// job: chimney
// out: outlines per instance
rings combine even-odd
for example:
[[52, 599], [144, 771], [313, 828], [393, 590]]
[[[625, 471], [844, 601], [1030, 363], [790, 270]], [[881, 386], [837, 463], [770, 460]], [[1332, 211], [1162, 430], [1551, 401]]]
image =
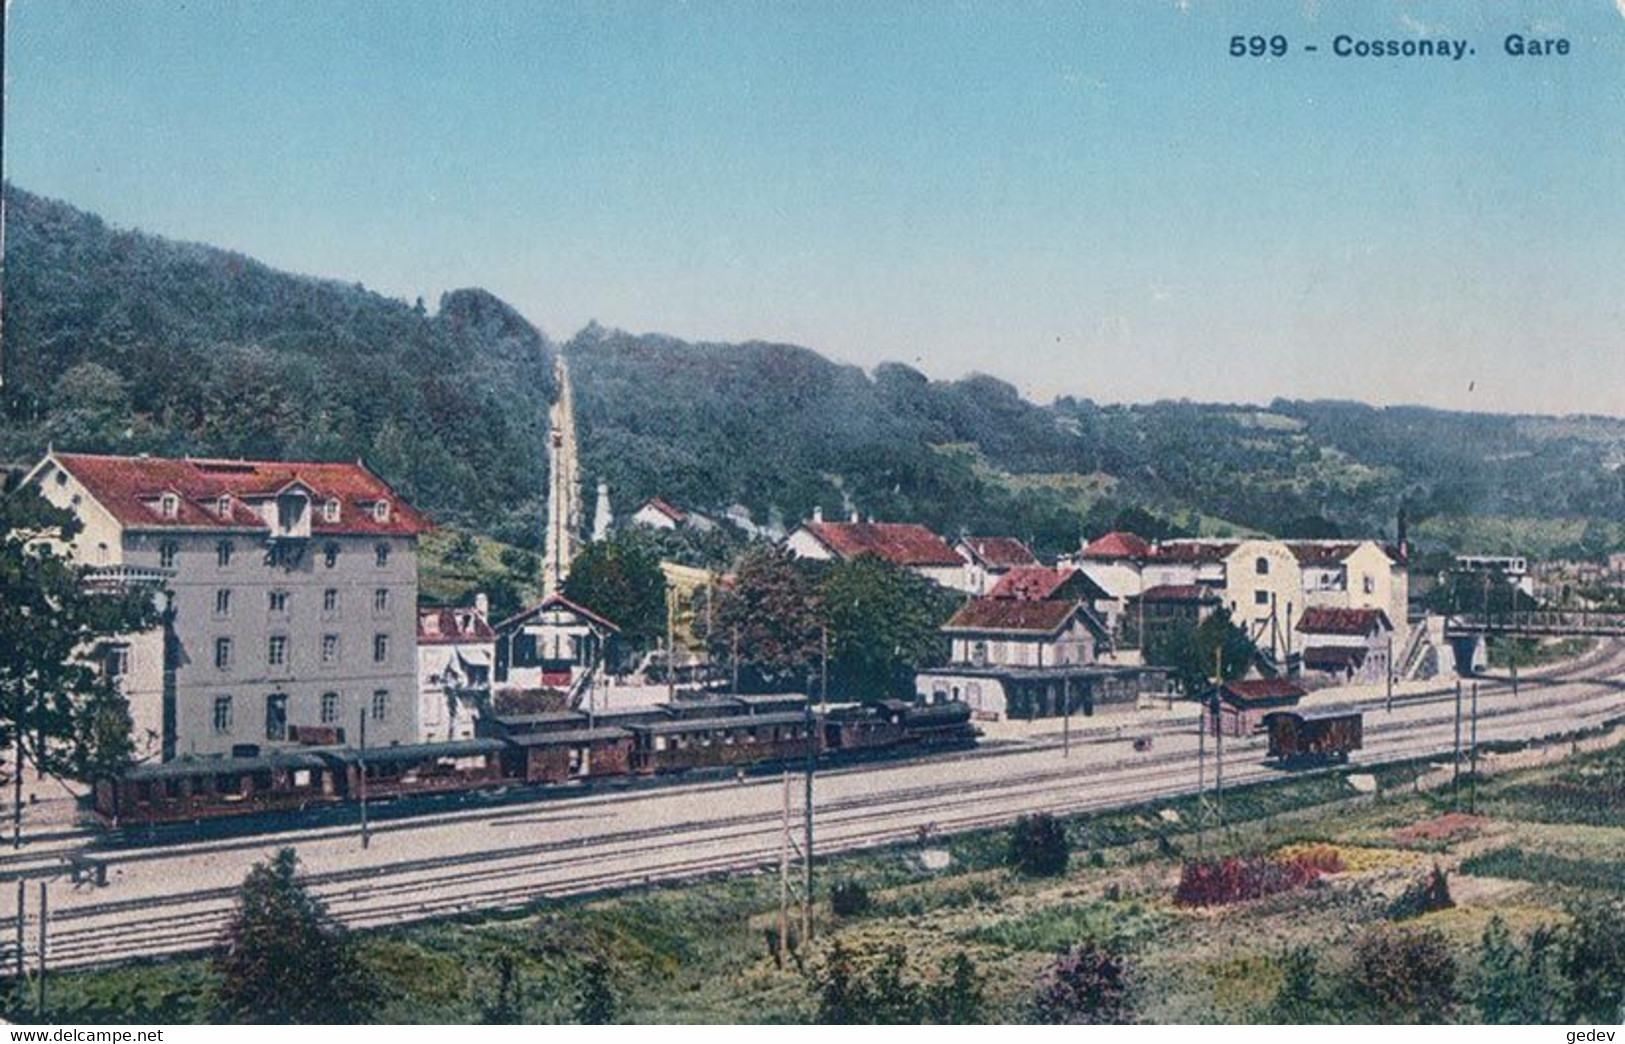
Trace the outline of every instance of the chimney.
[[489, 601], [487, 595], [482, 592], [477, 592], [474, 596], [474, 607], [476, 612], [482, 617], [488, 617], [489, 611]]
[[849, 522], [853, 524], [858, 524], [861, 520], [859, 512], [854, 508], [849, 515]]
[[822, 524], [824, 520], [822, 505], [818, 505], [813, 508], [812, 515], [812, 520], [814, 524]]

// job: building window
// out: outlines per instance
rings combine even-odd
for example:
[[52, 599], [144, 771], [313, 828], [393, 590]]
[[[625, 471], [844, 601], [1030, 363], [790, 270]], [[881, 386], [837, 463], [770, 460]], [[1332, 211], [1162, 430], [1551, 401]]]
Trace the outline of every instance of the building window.
[[215, 596], [214, 611], [217, 616], [225, 617], [230, 615], [231, 607], [231, 591], [227, 589], [217, 589]]
[[128, 646], [120, 645], [107, 646], [104, 655], [104, 670], [107, 677], [117, 691], [122, 691], [124, 677], [128, 674], [130, 663], [130, 651]]
[[214, 658], [217, 669], [224, 670], [230, 670], [232, 663], [232, 639], [228, 637], [217, 637], [215, 644], [215, 653]]
[[387, 661], [389, 650], [389, 636], [386, 634], [376, 634], [374, 640], [374, 661], [378, 663], [383, 663]]
[[339, 606], [339, 593], [338, 589], [332, 588], [324, 589], [323, 600], [323, 612], [329, 614], [334, 614], [338, 612]]
[[336, 664], [339, 660], [339, 636], [335, 634], [326, 634], [322, 636], [321, 655], [321, 663], [328, 665]]
[[339, 556], [339, 546], [335, 543], [327, 543], [324, 548], [324, 563], [326, 567], [331, 569], [335, 567]]
[[218, 543], [217, 548], [217, 561], [220, 568], [230, 567], [234, 550], [233, 542], [229, 540], [223, 540]]
[[174, 519], [178, 516], [179, 500], [178, 495], [171, 493], [164, 493], [160, 499], [160, 514], [167, 519]]
[[159, 553], [160, 567], [167, 569], [174, 568], [178, 548], [174, 541], [165, 541], [160, 544]]
[[389, 692], [385, 690], [378, 690], [373, 693], [371, 705], [371, 714], [372, 720], [379, 722], [387, 721], [389, 716]]
[[268, 594], [269, 611], [278, 614], [286, 614], [288, 610], [288, 603], [289, 595], [287, 590], [271, 590]]
[[274, 741], [281, 741], [287, 739], [287, 695], [283, 693], [273, 693], [267, 697], [265, 722], [266, 726], [266, 739]]
[[376, 563], [378, 567], [382, 568], [388, 565], [390, 554], [390, 549], [388, 544], [382, 543], [378, 543], [375, 548]]
[[326, 523], [338, 523], [341, 519], [341, 508], [339, 500], [335, 498], [330, 498], [323, 503], [323, 518]]
[[287, 637], [282, 635], [274, 635], [268, 638], [267, 655], [267, 661], [270, 666], [280, 666], [286, 664]]
[[339, 695], [335, 692], [326, 692], [321, 695], [320, 702], [320, 723], [327, 725], [336, 724], [339, 718]]
[[1268, 591], [1264, 590], [1257, 590], [1255, 593], [1255, 605], [1263, 606], [1269, 604], [1270, 600], [1270, 595]]
[[1368, 595], [1374, 593], [1375, 584], [1373, 576], [1367, 574], [1362, 577], [1363, 592]]
[[1265, 557], [1258, 557], [1255, 563], [1255, 567], [1257, 575], [1269, 575], [1269, 560]]
[[375, 614], [384, 614], [388, 612], [389, 606], [389, 590], [386, 588], [380, 588], [375, 590], [374, 603], [374, 610]]
[[217, 505], [217, 512], [221, 518], [226, 518], [230, 516], [232, 508], [231, 505], [231, 499], [229, 495], [222, 495], [218, 498]]
[[233, 719], [232, 696], [227, 695], [215, 697], [213, 705], [213, 729], [216, 734], [227, 734], [232, 731]]
[[388, 523], [390, 515], [390, 506], [388, 500], [378, 500], [373, 507], [373, 514], [376, 521], [380, 523]]

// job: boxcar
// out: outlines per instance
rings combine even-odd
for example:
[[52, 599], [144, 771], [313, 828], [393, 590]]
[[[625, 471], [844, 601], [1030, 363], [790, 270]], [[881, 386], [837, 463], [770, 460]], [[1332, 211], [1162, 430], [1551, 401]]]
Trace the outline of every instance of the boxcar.
[[1275, 712], [1265, 716], [1264, 724], [1269, 736], [1268, 755], [1284, 764], [1308, 761], [1346, 760], [1351, 752], [1361, 749], [1363, 742], [1363, 715], [1357, 712], [1313, 715], [1300, 712]]

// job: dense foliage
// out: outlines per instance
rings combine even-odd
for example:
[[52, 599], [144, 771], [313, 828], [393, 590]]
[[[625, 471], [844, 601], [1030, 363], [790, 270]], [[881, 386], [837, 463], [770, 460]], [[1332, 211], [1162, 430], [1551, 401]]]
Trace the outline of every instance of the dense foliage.
[[907, 947], [895, 943], [877, 951], [857, 951], [837, 940], [811, 975], [817, 1002], [816, 1021], [822, 1024], [968, 1024], [980, 1022], [985, 1002], [984, 980], [973, 960], [961, 950], [942, 959], [933, 978], [911, 973]]
[[1389, 918], [1396, 921], [1412, 919], [1434, 912], [1450, 908], [1454, 906], [1448, 883], [1448, 874], [1436, 864], [1428, 873], [1410, 883], [1390, 904], [1388, 911]]
[[436, 315], [352, 285], [285, 274], [237, 254], [110, 227], [94, 216], [7, 185], [4, 317], [7, 345], [0, 427], [0, 459], [37, 457], [48, 441], [75, 450], [367, 461], [414, 503], [443, 519], [467, 521], [516, 543], [533, 542], [543, 482], [547, 407], [553, 397], [552, 350], [541, 334], [505, 304], [479, 289], [445, 294]]
[[[711, 629], [707, 636], [714, 660], [736, 669], [743, 691], [780, 691], [808, 686], [816, 671], [821, 652], [821, 635], [816, 582], [809, 569], [781, 549], [763, 546], [748, 551], [739, 562], [731, 584], [722, 589], [714, 604]], [[732, 659], [737, 649], [738, 663]]]
[[1034, 997], [1034, 1021], [1041, 1024], [1124, 1024], [1133, 1020], [1130, 968], [1126, 957], [1096, 943], [1088, 942], [1068, 948], [1059, 954], [1042, 976]]
[[629, 533], [586, 546], [574, 560], [563, 588], [565, 596], [614, 623], [620, 630], [618, 645], [625, 651], [646, 649], [665, 633], [667, 623], [666, 586], [657, 551], [636, 533]]
[[1181, 905], [1201, 907], [1223, 905], [1252, 900], [1302, 887], [1315, 881], [1325, 872], [1334, 872], [1341, 867], [1326, 865], [1321, 857], [1309, 854], [1285, 859], [1262, 857], [1227, 857], [1219, 859], [1198, 859], [1185, 862], [1174, 900]]
[[1037, 877], [1058, 876], [1066, 872], [1070, 856], [1071, 846], [1064, 823], [1047, 813], [1020, 816], [1012, 828], [1008, 859], [1009, 865], [1021, 875]]
[[1447, 939], [1436, 929], [1417, 930], [1379, 927], [1364, 931], [1355, 942], [1348, 984], [1353, 999], [1369, 1020], [1384, 1022], [1447, 1022], [1458, 999], [1456, 962]]
[[237, 909], [226, 929], [214, 962], [220, 979], [217, 1001], [219, 1019], [226, 1022], [293, 1024], [353, 1023], [367, 1020], [379, 998], [377, 982], [360, 960], [348, 932], [329, 918], [323, 905], [296, 879], [298, 860], [292, 848], [283, 848], [265, 863], [258, 864], [248, 873], [240, 892]]
[[948, 659], [948, 642], [940, 629], [962, 602], [959, 596], [914, 573], [869, 555], [830, 567], [820, 585], [821, 615], [830, 632], [830, 696], [836, 698], [872, 701], [887, 698], [913, 699], [917, 670], [943, 665]]
[[10, 752], [21, 736], [24, 759], [47, 772], [87, 781], [123, 769], [133, 752], [128, 705], [96, 656], [104, 640], [152, 628], [160, 622], [154, 591], [139, 589], [90, 591], [83, 584], [84, 569], [62, 550], [82, 528], [73, 513], [55, 508], [30, 487], [0, 495], [0, 749]]

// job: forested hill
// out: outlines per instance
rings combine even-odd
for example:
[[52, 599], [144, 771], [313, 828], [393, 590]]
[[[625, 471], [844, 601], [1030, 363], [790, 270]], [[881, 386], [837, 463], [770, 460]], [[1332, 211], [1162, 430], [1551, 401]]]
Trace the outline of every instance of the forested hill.
[[283, 273], [235, 253], [107, 226], [100, 218], [7, 184], [4, 287], [5, 393], [0, 425], [0, 459], [28, 460], [49, 442], [78, 450], [366, 460], [438, 519], [470, 522], [497, 534], [534, 529], [544, 477], [546, 409], [554, 396], [551, 346], [535, 328], [507, 305], [480, 289], [445, 294], [436, 313], [352, 285]]
[[[654, 494], [698, 510], [745, 504], [759, 521], [801, 519], [814, 507], [927, 523], [943, 532], [1012, 533], [1053, 554], [1125, 518], [1144, 531], [1391, 534], [1402, 502], [1426, 539], [1465, 548], [1592, 552], [1625, 545], [1625, 422], [1610, 419], [1510, 417], [1340, 403], [1279, 401], [1263, 406], [1171, 402], [1113, 407], [1071, 397], [1044, 406], [1025, 401], [1010, 384], [984, 375], [942, 383], [896, 363], [866, 373], [803, 348], [772, 344], [696, 344], [591, 325], [560, 348], [572, 361], [587, 486], [606, 479], [621, 513]], [[0, 461], [33, 460], [49, 441], [79, 450], [364, 459], [434, 516], [514, 543], [534, 544], [540, 521], [553, 345], [510, 307], [480, 289], [447, 293], [434, 313], [348, 284], [281, 273], [237, 254], [110, 227], [96, 217], [8, 186], [4, 315], [7, 365]]]

